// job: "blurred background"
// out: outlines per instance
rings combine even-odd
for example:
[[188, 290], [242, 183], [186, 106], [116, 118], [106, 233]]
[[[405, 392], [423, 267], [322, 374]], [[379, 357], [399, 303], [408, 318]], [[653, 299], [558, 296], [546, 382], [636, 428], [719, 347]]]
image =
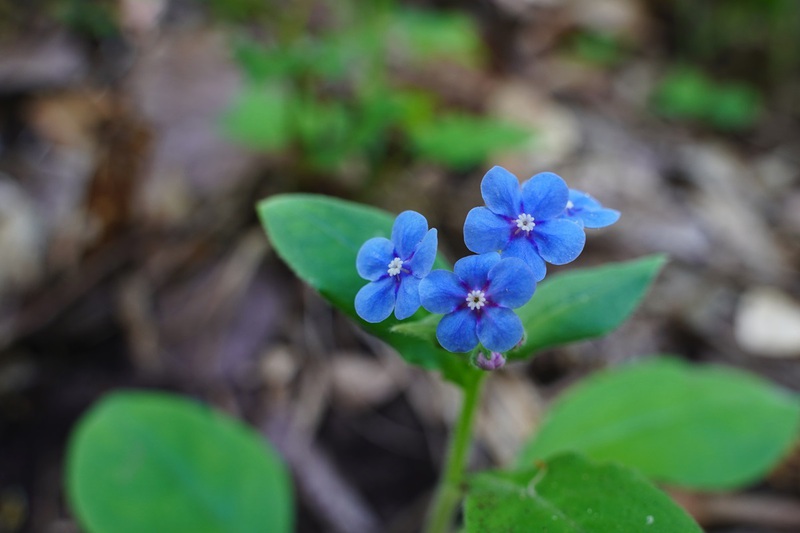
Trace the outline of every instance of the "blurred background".
[[[481, 204], [479, 182], [488, 167], [502, 164], [522, 178], [549, 169], [623, 214], [616, 226], [590, 233], [586, 250], [576, 263], [549, 272], [666, 252], [671, 261], [635, 317], [608, 338], [545, 353], [529, 364], [507, 368], [489, 380], [472, 462], [478, 468], [506, 463], [535, 426], [546, 401], [591, 371], [650, 353], [673, 353], [693, 361], [722, 363], [753, 371], [784, 387], [800, 390], [800, 6], [796, 0], [559, 0], [397, 1], [313, 0], [0, 0], [0, 532], [80, 532], [66, 504], [61, 482], [65, 447], [74, 422], [93, 402], [115, 388], [130, 387], [171, 390], [206, 401], [254, 425], [280, 450], [293, 472], [298, 498], [298, 532], [415, 532], [434, 486], [458, 393], [436, 377], [408, 367], [386, 346], [362, 333], [295, 278], [273, 253], [255, 217], [255, 201], [274, 193], [299, 191], [328, 194], [395, 210], [416, 209], [440, 230], [441, 251], [452, 261], [466, 253], [460, 229], [468, 209]], [[799, 532], [800, 452], [750, 491], [711, 498], [683, 494], [681, 499], [710, 532]]]

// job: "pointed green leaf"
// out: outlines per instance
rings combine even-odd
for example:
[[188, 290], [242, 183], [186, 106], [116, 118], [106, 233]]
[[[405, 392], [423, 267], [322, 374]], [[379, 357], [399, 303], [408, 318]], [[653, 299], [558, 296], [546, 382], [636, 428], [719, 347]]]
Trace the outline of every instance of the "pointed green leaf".
[[522, 346], [509, 354], [511, 359], [521, 359], [530, 356], [543, 349], [582, 340], [603, 336], [618, 327], [633, 313], [665, 262], [665, 256], [657, 255], [633, 261], [577, 270], [553, 276], [542, 282], [531, 301], [517, 311], [525, 327], [526, 337]]
[[553, 405], [535, 438], [523, 448], [518, 464], [528, 465], [567, 450], [577, 451], [597, 460], [613, 460], [637, 469], [656, 480], [695, 489], [734, 489], [761, 479], [790, 449], [800, 434], [800, 403], [795, 395], [780, 390], [756, 376], [725, 367], [696, 367], [673, 359], [657, 358], [598, 373], [567, 392]]
[[551, 533], [607, 533], [630, 532], [667, 533], [701, 533], [700, 529], [685, 512], [666, 495], [651, 485], [641, 474], [619, 465], [593, 463], [576, 455], [561, 455], [539, 465], [514, 472], [485, 472], [474, 477], [470, 484], [465, 505], [465, 521], [467, 533], [505, 532], [510, 533], [546, 532]]
[[[360, 323], [362, 327], [394, 347], [407, 362], [431, 370], [440, 370], [446, 379], [462, 385], [470, 381], [478, 371], [472, 368], [464, 356], [445, 351], [433, 340], [397, 332], [392, 329], [400, 323], [393, 316], [380, 324], [367, 324], [355, 314], [354, 299], [359, 289], [367, 283], [358, 274], [355, 266], [357, 253], [363, 243], [370, 238], [380, 236], [389, 238], [395, 216], [378, 209], [338, 199], [316, 195], [287, 194], [274, 196], [259, 203], [258, 212], [266, 232], [276, 251], [299, 277], [318, 291], [335, 306]], [[421, 308], [414, 318], [420, 320], [431, 315]], [[444, 269], [444, 264], [440, 261], [437, 266]]]
[[144, 392], [123, 392], [106, 397], [82, 418], [70, 440], [67, 464], [67, 487], [70, 504], [85, 530], [90, 533], [138, 533], [146, 531], [168, 531], [172, 533], [246, 533], [257, 532], [288, 533], [293, 530], [293, 508], [290, 482], [286, 469], [276, 454], [259, 435], [237, 421], [202, 405], [168, 394]]

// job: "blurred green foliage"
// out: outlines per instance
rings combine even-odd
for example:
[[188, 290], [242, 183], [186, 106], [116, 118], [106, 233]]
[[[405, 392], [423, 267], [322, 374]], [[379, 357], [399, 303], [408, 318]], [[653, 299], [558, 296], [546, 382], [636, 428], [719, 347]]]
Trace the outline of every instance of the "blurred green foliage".
[[584, 31], [580, 31], [572, 36], [570, 43], [570, 48], [573, 54], [579, 59], [585, 62], [602, 67], [612, 67], [622, 62], [626, 56], [626, 52], [624, 44], [619, 37], [608, 33]]
[[674, 19], [673, 28], [674, 38], [683, 60], [707, 65], [728, 76], [755, 79], [773, 84], [780, 83], [788, 77], [800, 75], [800, 4], [795, 0], [709, 0], [701, 2], [690, 0], [668, 0]]
[[279, 150], [285, 148], [289, 138], [287, 134], [288, 124], [288, 112], [287, 105], [289, 101], [286, 89], [274, 85], [261, 88], [250, 87], [241, 93], [234, 105], [225, 117], [223, 123], [225, 128], [234, 133], [240, 141], [251, 147], [272, 150]]
[[396, 9], [391, 13], [390, 30], [393, 34], [398, 49], [406, 51], [413, 59], [421, 61], [453, 61], [472, 66], [477, 65], [482, 55], [481, 43], [473, 21], [463, 14], [454, 12], [445, 15], [418, 10], [406, 9]]
[[57, 18], [74, 31], [97, 38], [102, 38], [112, 36], [119, 33], [114, 3], [103, 0], [62, 0], [54, 6], [54, 12]]
[[[710, 125], [721, 131], [742, 131], [751, 126], [758, 117], [762, 99], [768, 100], [769, 108], [779, 113], [800, 116], [800, 102], [795, 96], [800, 79], [800, 3], [796, 0], [708, 0], [701, 2], [690, 0], [664, 0], [654, 5], [668, 21], [665, 37], [674, 44], [673, 59], [721, 79], [738, 80], [742, 83], [714, 84], [707, 79], [701, 81], [696, 74], [669, 75], [658, 92], [656, 108], [660, 113], [677, 118], [686, 118]], [[705, 109], [700, 109], [702, 100], [706, 102]]]
[[326, 3], [324, 15], [299, 5], [287, 6], [274, 20], [259, 25], [259, 32], [241, 31], [234, 45], [234, 55], [248, 83], [231, 105], [222, 122], [224, 131], [233, 139], [250, 147], [295, 156], [290, 159], [312, 171], [337, 172], [349, 162], [376, 171], [392, 157], [416, 157], [459, 170], [482, 163], [490, 152], [530, 139], [530, 130], [457, 109], [448, 109], [434, 91], [402, 81], [404, 74], [424, 74], [444, 63], [460, 68], [479, 68], [483, 53], [475, 22], [462, 14], [438, 13], [399, 7], [385, 0], [366, 4], [350, 2]]
[[423, 123], [409, 131], [412, 145], [421, 157], [441, 162], [452, 168], [464, 168], [481, 163], [488, 152], [499, 150], [505, 147], [517, 145], [530, 137], [530, 133], [510, 124], [464, 114], [451, 114], [438, 116], [430, 122]]
[[668, 72], [662, 79], [655, 90], [652, 101], [654, 109], [660, 115], [673, 119], [696, 121], [724, 131], [738, 131], [752, 127], [759, 117], [761, 106], [761, 95], [752, 87], [743, 83], [727, 83], [715, 82], [698, 69], [690, 67], [680, 67]]
[[265, 19], [271, 15], [273, 10], [277, 7], [275, 2], [271, 2], [262, 0], [199, 0], [202, 2], [207, 3], [212, 13], [216, 18], [233, 22], [250, 22]]
[[0, 0], [0, 39], [9, 35], [19, 35], [29, 33], [31, 29], [41, 29], [55, 22], [80, 35], [98, 39], [118, 35], [119, 31], [117, 4], [114, 0]]

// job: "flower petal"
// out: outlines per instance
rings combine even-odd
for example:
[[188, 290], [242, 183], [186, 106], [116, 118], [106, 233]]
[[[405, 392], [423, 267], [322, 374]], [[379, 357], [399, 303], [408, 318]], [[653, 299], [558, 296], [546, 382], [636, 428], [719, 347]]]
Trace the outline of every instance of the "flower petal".
[[485, 309], [480, 318], [477, 325], [477, 336], [483, 346], [491, 351], [504, 352], [513, 348], [522, 338], [524, 330], [521, 320], [512, 310], [504, 307], [494, 307]]
[[581, 208], [601, 208], [602, 204], [587, 193], [576, 189], [569, 189], [569, 200], [573, 203], [574, 207]]
[[515, 218], [519, 215], [521, 206], [520, 184], [518, 179], [512, 173], [501, 167], [495, 166], [486, 173], [481, 183], [481, 193], [487, 207], [494, 213], [510, 217]]
[[585, 234], [582, 228], [576, 223], [566, 219], [554, 219], [537, 225], [534, 231], [534, 239], [537, 245], [539, 253], [544, 260], [555, 265], [561, 265], [571, 262], [579, 256], [583, 249], [585, 242]]
[[477, 346], [478, 342], [478, 337], [476, 333], [477, 318], [475, 313], [467, 309], [462, 309], [445, 315], [439, 323], [437, 327], [436, 335], [439, 342], [446, 350], [453, 352], [468, 352]]
[[524, 212], [533, 216], [537, 225], [542, 221], [555, 217], [563, 213], [567, 203], [569, 195], [568, 187], [562, 178], [552, 172], [544, 172], [535, 175], [522, 184], [521, 190]]
[[401, 275], [399, 287], [396, 294], [395, 315], [397, 319], [402, 320], [411, 316], [419, 309], [420, 305], [419, 289], [420, 279], [410, 275]]
[[380, 237], [368, 239], [361, 247], [357, 255], [356, 262], [357, 273], [363, 278], [371, 281], [375, 281], [387, 274], [388, 265], [394, 258], [394, 245], [388, 239]]
[[612, 209], [604, 208], [600, 202], [588, 194], [581, 191], [570, 189], [569, 194], [569, 198], [573, 205], [573, 209], [568, 209], [565, 213], [565, 218], [581, 224], [588, 228], [600, 228], [608, 226], [616, 222], [620, 217], [620, 213]]
[[468, 256], [457, 261], [454, 266], [454, 273], [470, 290], [475, 289], [483, 289], [487, 283], [487, 276], [490, 269], [502, 259], [497, 252], [490, 252], [485, 254]]
[[488, 272], [489, 288], [486, 295], [493, 303], [510, 308], [517, 308], [528, 302], [533, 295], [536, 287], [533, 271], [520, 258], [508, 257], [503, 259]]
[[355, 298], [355, 309], [357, 314], [366, 321], [372, 323], [380, 322], [388, 318], [391, 313], [395, 303], [395, 292], [396, 280], [392, 277], [388, 277], [368, 283], [360, 289]]
[[596, 210], [584, 210], [577, 213], [577, 215], [582, 221], [585, 227], [595, 229], [609, 226], [618, 221], [620, 217], [620, 212], [609, 208], [603, 208]]
[[582, 218], [582, 212], [579, 211], [571, 213], [568, 213], [561, 217], [559, 217], [573, 222], [582, 228], [584, 228], [584, 222]]
[[414, 211], [404, 211], [398, 215], [393, 225], [391, 239], [399, 256], [403, 260], [409, 258], [428, 230], [428, 226], [427, 221], [424, 216]]
[[419, 244], [411, 259], [404, 264], [402, 268], [406, 268], [417, 278], [423, 278], [429, 274], [435, 261], [438, 242], [437, 229], [430, 229]]
[[545, 262], [539, 254], [535, 244], [529, 238], [521, 237], [512, 240], [503, 252], [502, 257], [515, 257], [520, 259], [525, 262], [528, 267], [532, 270], [536, 282], [542, 281], [546, 274], [546, 266]]
[[419, 296], [422, 306], [427, 310], [433, 313], [449, 313], [465, 302], [467, 291], [454, 273], [443, 270], [434, 270], [426, 277], [420, 281], [419, 288]]
[[511, 227], [509, 221], [501, 216], [494, 213], [485, 207], [476, 207], [469, 212], [466, 218], [463, 231], [465, 243], [469, 250], [476, 253], [483, 253], [501, 250], [507, 245], [511, 234]]

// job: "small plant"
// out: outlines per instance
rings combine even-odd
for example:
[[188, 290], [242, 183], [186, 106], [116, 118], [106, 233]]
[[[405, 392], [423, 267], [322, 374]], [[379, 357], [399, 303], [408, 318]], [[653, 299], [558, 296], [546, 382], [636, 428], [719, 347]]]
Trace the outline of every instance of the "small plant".
[[570, 40], [570, 50], [575, 57], [589, 64], [601, 67], [614, 67], [623, 61], [627, 54], [625, 44], [621, 38], [611, 34], [601, 32], [581, 31], [575, 33]]
[[737, 131], [752, 127], [758, 119], [761, 105], [759, 93], [746, 84], [736, 83], [715, 83], [698, 70], [684, 67], [670, 72], [662, 79], [654, 94], [653, 103], [656, 112], [665, 117], [683, 120], [690, 120], [703, 123], [723, 131]]
[[573, 262], [584, 248], [585, 229], [609, 226], [620, 216], [585, 193], [569, 189], [561, 178], [551, 173], [540, 173], [520, 185], [515, 176], [496, 166], [485, 175], [481, 188], [486, 205], [469, 211], [464, 227], [465, 244], [475, 254], [458, 260], [451, 271], [444, 259], [432, 257], [438, 237], [421, 214], [407, 211], [395, 217], [370, 207], [316, 195], [277, 195], [260, 203], [257, 210], [276, 251], [298, 275], [368, 331], [395, 347], [406, 362], [436, 371], [463, 391], [463, 405], [451, 437], [441, 481], [424, 529], [429, 533], [452, 531], [458, 506], [463, 503], [465, 532], [523, 531], [604, 532], [630, 531], [699, 532], [701, 528], [648, 480], [701, 490], [731, 490], [756, 481], [789, 451], [800, 429], [800, 405], [797, 397], [741, 372], [720, 368], [696, 369], [669, 357], [654, 357], [591, 377], [565, 394], [549, 412], [539, 432], [521, 450], [517, 462], [506, 470], [469, 474], [465, 473], [472, 425], [485, 376], [509, 361], [528, 359], [543, 349], [604, 335], [618, 326], [634, 311], [665, 261], [660, 256], [566, 273], [545, 280], [547, 265]]
[[532, 131], [443, 104], [434, 91], [402, 81], [402, 73], [423, 73], [434, 65], [446, 64], [469, 70], [481, 62], [482, 51], [474, 23], [463, 15], [430, 12], [398, 7], [384, 0], [366, 5], [341, 2], [327, 6], [339, 24], [331, 23], [315, 32], [281, 32], [281, 27], [306, 27], [308, 13], [293, 13], [292, 8], [277, 14], [273, 42], [241, 36], [235, 46], [235, 56], [247, 79], [247, 85], [234, 100], [222, 122], [224, 131], [233, 139], [251, 147], [275, 153], [290, 154], [295, 165], [305, 170], [335, 173], [345, 167], [366, 168], [371, 174], [379, 171], [395, 153], [430, 161], [455, 169], [464, 169], [481, 163], [492, 151], [529, 140]]
[[795, 0], [731, 0], [696, 3], [679, 0], [668, 0], [658, 9], [665, 9], [674, 20], [671, 37], [682, 60], [711, 69], [731, 77], [758, 81], [773, 88], [785, 84], [788, 77], [794, 79], [800, 72], [798, 52], [800, 48], [800, 21]]
[[[701, 532], [697, 524], [652, 482], [705, 491], [737, 489], [759, 480], [790, 450], [800, 430], [800, 404], [796, 395], [779, 390], [755, 376], [722, 367], [697, 368], [669, 357], [652, 357], [599, 373], [572, 387], [553, 404], [540, 427], [506, 469], [471, 473], [466, 472], [473, 423], [485, 379], [508, 362], [530, 359], [544, 349], [604, 335], [617, 327], [634, 311], [666, 260], [661, 255], [550, 276], [546, 266], [572, 262], [583, 250], [586, 229], [606, 227], [618, 221], [619, 214], [581, 191], [569, 190], [563, 179], [551, 173], [538, 174], [521, 185], [512, 174], [496, 166], [486, 174], [481, 187], [485, 204], [468, 212], [463, 234], [471, 254], [452, 266], [436, 254], [438, 235], [422, 214], [406, 211], [396, 217], [371, 207], [319, 195], [281, 194], [262, 201], [256, 208], [273, 247], [295, 273], [366, 330], [393, 346], [408, 363], [436, 372], [463, 391], [462, 407], [451, 436], [441, 480], [425, 524], [426, 533], [453, 532], [458, 506], [463, 506], [463, 531], [474, 533], [546, 531], [609, 533], [622, 531]], [[159, 392], [120, 392], [108, 396], [86, 414], [73, 432], [67, 457], [66, 486], [71, 507], [87, 533], [133, 533], [167, 530], [174, 533], [291, 532], [294, 524], [289, 476], [274, 451], [249, 428], [202, 405]]]
[[114, 14], [114, 7], [111, 2], [103, 1], [71, 0], [54, 0], [52, 4], [54, 15], [68, 27], [75, 32], [100, 39], [117, 35], [119, 30]]

